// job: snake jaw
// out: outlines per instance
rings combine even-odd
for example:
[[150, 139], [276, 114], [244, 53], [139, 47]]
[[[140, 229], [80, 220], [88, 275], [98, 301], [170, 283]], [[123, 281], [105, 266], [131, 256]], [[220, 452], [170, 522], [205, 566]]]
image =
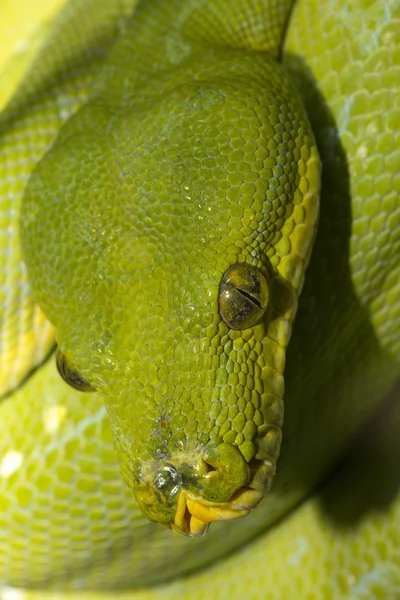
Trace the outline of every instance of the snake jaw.
[[183, 535], [193, 537], [201, 537], [208, 531], [208, 523], [196, 517], [188, 507], [187, 499], [187, 495], [185, 491], [181, 491], [178, 501], [177, 509], [174, 521], [171, 525], [171, 529]]
[[236, 492], [228, 502], [211, 502], [195, 496], [186, 490], [181, 491], [178, 501], [177, 509], [174, 521], [170, 528], [181, 534], [192, 537], [201, 537], [207, 532], [209, 524], [213, 522], [231, 520], [241, 518], [245, 516], [255, 507], [259, 504], [263, 497], [263, 492], [257, 491], [249, 488], [243, 487]]

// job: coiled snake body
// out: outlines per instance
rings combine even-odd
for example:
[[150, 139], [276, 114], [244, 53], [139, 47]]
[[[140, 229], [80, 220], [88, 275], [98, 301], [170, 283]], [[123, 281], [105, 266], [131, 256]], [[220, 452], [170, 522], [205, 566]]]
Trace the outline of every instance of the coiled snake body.
[[[1, 309], [0, 584], [4, 598], [16, 587], [27, 598], [59, 597], [196, 598], [364, 598], [400, 596], [399, 411], [396, 401], [383, 402], [400, 376], [400, 7], [397, 0], [318, 3], [302, 0], [295, 4], [270, 1], [157, 0], [129, 1], [70, 1], [50, 26], [43, 46], [0, 116], [0, 305]], [[218, 520], [202, 538], [194, 541], [148, 522], [143, 515], [186, 534], [201, 535], [208, 522]], [[57, 339], [59, 373], [83, 393], [69, 388], [60, 377], [51, 351]], [[283, 442], [274, 476], [283, 420]], [[347, 451], [341, 467], [326, 479]]]

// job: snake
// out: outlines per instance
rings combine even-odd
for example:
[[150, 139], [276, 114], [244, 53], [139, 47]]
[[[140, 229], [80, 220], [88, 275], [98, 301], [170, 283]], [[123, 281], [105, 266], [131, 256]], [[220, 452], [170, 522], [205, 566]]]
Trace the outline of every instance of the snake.
[[190, 598], [386, 598], [400, 598], [399, 396], [400, 358], [400, 8], [398, 0], [173, 0], [68, 0], [38, 31], [21, 64], [12, 61], [2, 76], [12, 91], [0, 112], [0, 396], [0, 595], [1, 599]]

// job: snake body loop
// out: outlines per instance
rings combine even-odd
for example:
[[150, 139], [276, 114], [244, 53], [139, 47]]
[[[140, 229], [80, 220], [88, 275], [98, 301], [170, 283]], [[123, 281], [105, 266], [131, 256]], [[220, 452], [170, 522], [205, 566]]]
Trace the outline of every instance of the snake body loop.
[[[285, 597], [350, 598], [395, 597], [400, 588], [398, 470], [398, 402], [383, 403], [400, 374], [400, 240], [399, 67], [400, 14], [397, 0], [329, 2], [322, 7], [312, 0], [287, 1], [111, 0], [70, 0], [47, 28], [42, 46], [0, 116], [0, 394], [0, 590], [25, 589], [27, 597], [88, 597], [166, 598]], [[353, 442], [354, 446], [338, 473], [326, 479]], [[58, 344], [58, 368], [65, 380], [88, 394], [69, 388], [59, 375], [52, 350]], [[379, 407], [380, 412], [361, 438], [358, 433]], [[197, 542], [174, 532], [203, 537]]]

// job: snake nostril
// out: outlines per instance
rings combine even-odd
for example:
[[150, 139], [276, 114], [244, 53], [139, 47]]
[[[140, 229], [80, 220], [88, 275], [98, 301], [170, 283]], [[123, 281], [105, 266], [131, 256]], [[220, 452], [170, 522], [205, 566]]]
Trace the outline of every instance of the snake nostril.
[[209, 462], [203, 461], [204, 464], [206, 469], [206, 473], [208, 473], [212, 472], [217, 471], [217, 468], [208, 463]]

